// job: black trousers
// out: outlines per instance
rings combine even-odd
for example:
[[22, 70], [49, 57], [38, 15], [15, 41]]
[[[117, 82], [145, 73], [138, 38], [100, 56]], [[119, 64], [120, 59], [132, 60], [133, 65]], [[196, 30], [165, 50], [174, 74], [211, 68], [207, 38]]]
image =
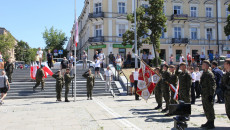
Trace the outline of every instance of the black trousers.
[[52, 61], [50, 60], [48, 60], [48, 65], [50, 69], [52, 66]]
[[195, 82], [192, 82], [191, 91], [191, 103], [195, 103], [196, 98], [195, 95]]
[[134, 81], [135, 93], [135, 100], [139, 100], [139, 95], [135, 92], [137, 92], [137, 85], [138, 81], [136, 80]]
[[199, 98], [201, 93], [200, 83], [201, 82], [197, 81], [195, 82], [195, 86], [196, 98]]

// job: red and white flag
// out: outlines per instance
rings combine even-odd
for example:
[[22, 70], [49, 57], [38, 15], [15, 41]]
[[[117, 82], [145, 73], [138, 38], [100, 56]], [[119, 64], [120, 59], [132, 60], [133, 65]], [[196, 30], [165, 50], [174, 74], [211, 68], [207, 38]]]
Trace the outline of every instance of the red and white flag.
[[75, 44], [76, 48], [79, 40], [78, 33], [78, 20], [76, 18], [75, 23]]
[[172, 84], [169, 84], [170, 87], [173, 92], [175, 93], [173, 98], [175, 98], [173, 99], [177, 101], [178, 100], [178, 96], [179, 86], [179, 81], [178, 81], [176, 89]]
[[47, 78], [47, 74], [48, 75], [52, 76], [53, 74], [52, 70], [51, 70], [47, 64], [43, 67], [43, 69], [45, 73], [45, 78]]
[[30, 76], [32, 80], [33, 78], [33, 63], [31, 63], [30, 68]]
[[35, 63], [37, 62], [33, 63], [33, 79], [36, 79], [36, 74], [39, 67], [37, 63]]
[[143, 61], [141, 61], [141, 67], [139, 71], [138, 81], [137, 90], [137, 94], [141, 96], [141, 97], [147, 101], [149, 98], [151, 94], [155, 88], [157, 83], [159, 82], [160, 78], [160, 76], [148, 66], [143, 63]]

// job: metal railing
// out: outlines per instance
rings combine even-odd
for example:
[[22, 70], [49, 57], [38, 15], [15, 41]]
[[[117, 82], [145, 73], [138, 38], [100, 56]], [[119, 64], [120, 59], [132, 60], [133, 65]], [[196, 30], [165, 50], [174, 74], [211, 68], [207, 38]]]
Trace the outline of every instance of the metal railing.
[[187, 38], [172, 38], [172, 43], [189, 43], [189, 39]]
[[174, 14], [171, 16], [171, 20], [188, 20], [188, 14]]
[[88, 42], [104, 42], [104, 36], [99, 36], [97, 37], [89, 37]]
[[[123, 69], [117, 70], [117, 67], [115, 65], [115, 81], [120, 81], [119, 80], [120, 74], [123, 74], [127, 82], [126, 85], [127, 89], [126, 87], [127, 91], [127, 96], [128, 94], [128, 90], [129, 92], [128, 83], [129, 85], [128, 80], [128, 79], [122, 70]], [[118, 80], [116, 78], [116, 73], [118, 73]]]
[[89, 16], [87, 17], [92, 18], [97, 18], [104, 17], [104, 12], [97, 13], [95, 12], [93, 13], [89, 13]]

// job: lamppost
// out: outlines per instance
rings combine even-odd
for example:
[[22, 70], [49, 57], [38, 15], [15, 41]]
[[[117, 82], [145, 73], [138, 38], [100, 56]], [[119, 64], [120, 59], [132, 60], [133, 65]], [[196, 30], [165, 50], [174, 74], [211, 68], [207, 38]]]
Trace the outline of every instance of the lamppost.
[[134, 13], [135, 19], [134, 17], [135, 21], [135, 24], [134, 22], [135, 26], [134, 24], [135, 30], [135, 35], [134, 33], [135, 37], [135, 68], [138, 68], [138, 64], [137, 57], [138, 53], [137, 52], [137, 27], [136, 29], [137, 25], [136, 22], [137, 24], [136, 17], [136, 0], [134, 0]]
[[[216, 0], [216, 15], [217, 29], [217, 42], [216, 40], [218, 47], [218, 54], [220, 55], [219, 41], [219, 21], [218, 16], [219, 18], [218, 13], [218, 0]], [[219, 62], [219, 57], [218, 59], [218, 64]]]

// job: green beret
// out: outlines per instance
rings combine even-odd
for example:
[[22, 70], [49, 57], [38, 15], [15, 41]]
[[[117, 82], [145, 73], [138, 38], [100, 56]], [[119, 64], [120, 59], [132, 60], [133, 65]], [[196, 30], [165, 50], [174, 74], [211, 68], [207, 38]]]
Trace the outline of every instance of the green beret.
[[210, 67], [210, 62], [208, 60], [204, 60], [203, 63], [205, 63], [209, 65]]
[[187, 63], [183, 62], [179, 64], [181, 65], [179, 66], [186, 65], [186, 64]]

